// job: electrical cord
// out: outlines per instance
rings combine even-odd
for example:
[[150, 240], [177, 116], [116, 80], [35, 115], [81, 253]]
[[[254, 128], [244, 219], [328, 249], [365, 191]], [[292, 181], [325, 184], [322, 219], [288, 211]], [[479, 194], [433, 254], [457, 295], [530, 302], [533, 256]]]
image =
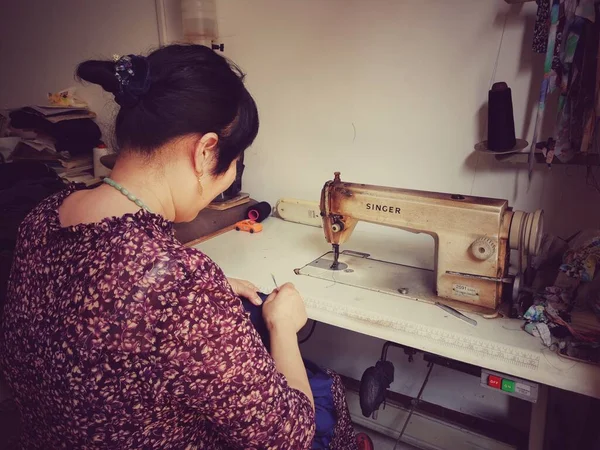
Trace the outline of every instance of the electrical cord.
[[428, 371], [417, 397], [411, 401], [411, 407], [408, 416], [404, 423], [403, 427], [395, 443], [393, 450], [396, 450], [397, 446], [401, 440], [402, 437], [405, 431], [414, 411], [416, 407], [420, 401], [422, 395], [425, 387], [427, 383], [433, 367], [433, 363], [430, 363]]
[[309, 332], [307, 336], [299, 341], [299, 344], [302, 344], [309, 340], [312, 336], [316, 327], [317, 321], [314, 321], [313, 319], [313, 323]]

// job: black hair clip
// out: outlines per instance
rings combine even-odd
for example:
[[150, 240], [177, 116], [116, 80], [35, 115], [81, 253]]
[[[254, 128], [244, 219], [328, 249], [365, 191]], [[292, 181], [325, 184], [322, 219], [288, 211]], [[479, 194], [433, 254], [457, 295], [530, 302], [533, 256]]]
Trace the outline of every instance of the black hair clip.
[[150, 80], [149, 65], [146, 57], [135, 55], [126, 55], [115, 60], [115, 76], [120, 84], [119, 92], [115, 94], [115, 99], [120, 106], [127, 107], [131, 107], [136, 105], [139, 101], [141, 96], [148, 92], [150, 85]]

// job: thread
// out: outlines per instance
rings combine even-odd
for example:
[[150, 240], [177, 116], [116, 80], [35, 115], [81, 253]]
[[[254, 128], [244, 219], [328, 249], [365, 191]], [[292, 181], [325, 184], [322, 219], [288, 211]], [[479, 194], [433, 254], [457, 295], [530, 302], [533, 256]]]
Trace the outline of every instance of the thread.
[[266, 219], [271, 213], [272, 209], [271, 205], [268, 203], [263, 201], [252, 206], [248, 208], [246, 212], [246, 216], [250, 219], [260, 223]]
[[[490, 79], [489, 88], [491, 88], [495, 79], [499, 61], [500, 56], [507, 23], [509, 15], [507, 10], [504, 20], [502, 31], [499, 43], [495, 62], [493, 72]], [[473, 172], [472, 185], [471, 183], [470, 195], [473, 195], [474, 186], [478, 169], [481, 154], [477, 151], [475, 168]], [[486, 129], [484, 134], [487, 134], [487, 129]]]
[[513, 149], [516, 145], [516, 141], [514, 120], [511, 90], [505, 82], [499, 82], [494, 84], [489, 92], [488, 101], [488, 149], [495, 151], [500, 151]]

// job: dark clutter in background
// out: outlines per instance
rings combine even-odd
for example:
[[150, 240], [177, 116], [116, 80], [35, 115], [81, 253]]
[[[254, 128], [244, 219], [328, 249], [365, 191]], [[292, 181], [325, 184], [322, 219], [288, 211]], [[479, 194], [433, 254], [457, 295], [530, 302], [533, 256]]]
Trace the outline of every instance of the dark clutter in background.
[[584, 230], [565, 240], [552, 236], [545, 236], [541, 253], [533, 265], [536, 272], [533, 288], [522, 297], [521, 312], [520, 316], [526, 320], [524, 330], [535, 336], [539, 336], [545, 346], [557, 352], [560, 356], [591, 363], [600, 364], [600, 278], [598, 274], [600, 266], [600, 230]]
[[55, 172], [59, 177], [67, 181], [91, 185], [101, 181], [101, 176], [107, 175], [108, 170], [94, 164], [94, 153], [105, 155], [111, 153], [101, 141], [101, 131], [95, 121], [96, 114], [88, 109], [88, 105], [76, 98], [73, 90], [66, 90], [56, 94], [49, 95], [49, 104], [26, 106], [0, 112], [0, 163], [23, 161], [41, 162]]

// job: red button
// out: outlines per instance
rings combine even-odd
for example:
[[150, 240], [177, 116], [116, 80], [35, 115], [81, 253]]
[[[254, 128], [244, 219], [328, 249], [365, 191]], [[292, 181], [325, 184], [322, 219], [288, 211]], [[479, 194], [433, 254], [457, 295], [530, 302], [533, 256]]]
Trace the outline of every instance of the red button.
[[501, 389], [502, 382], [502, 378], [497, 376], [491, 375], [489, 375], [488, 378], [488, 386], [499, 389]]

